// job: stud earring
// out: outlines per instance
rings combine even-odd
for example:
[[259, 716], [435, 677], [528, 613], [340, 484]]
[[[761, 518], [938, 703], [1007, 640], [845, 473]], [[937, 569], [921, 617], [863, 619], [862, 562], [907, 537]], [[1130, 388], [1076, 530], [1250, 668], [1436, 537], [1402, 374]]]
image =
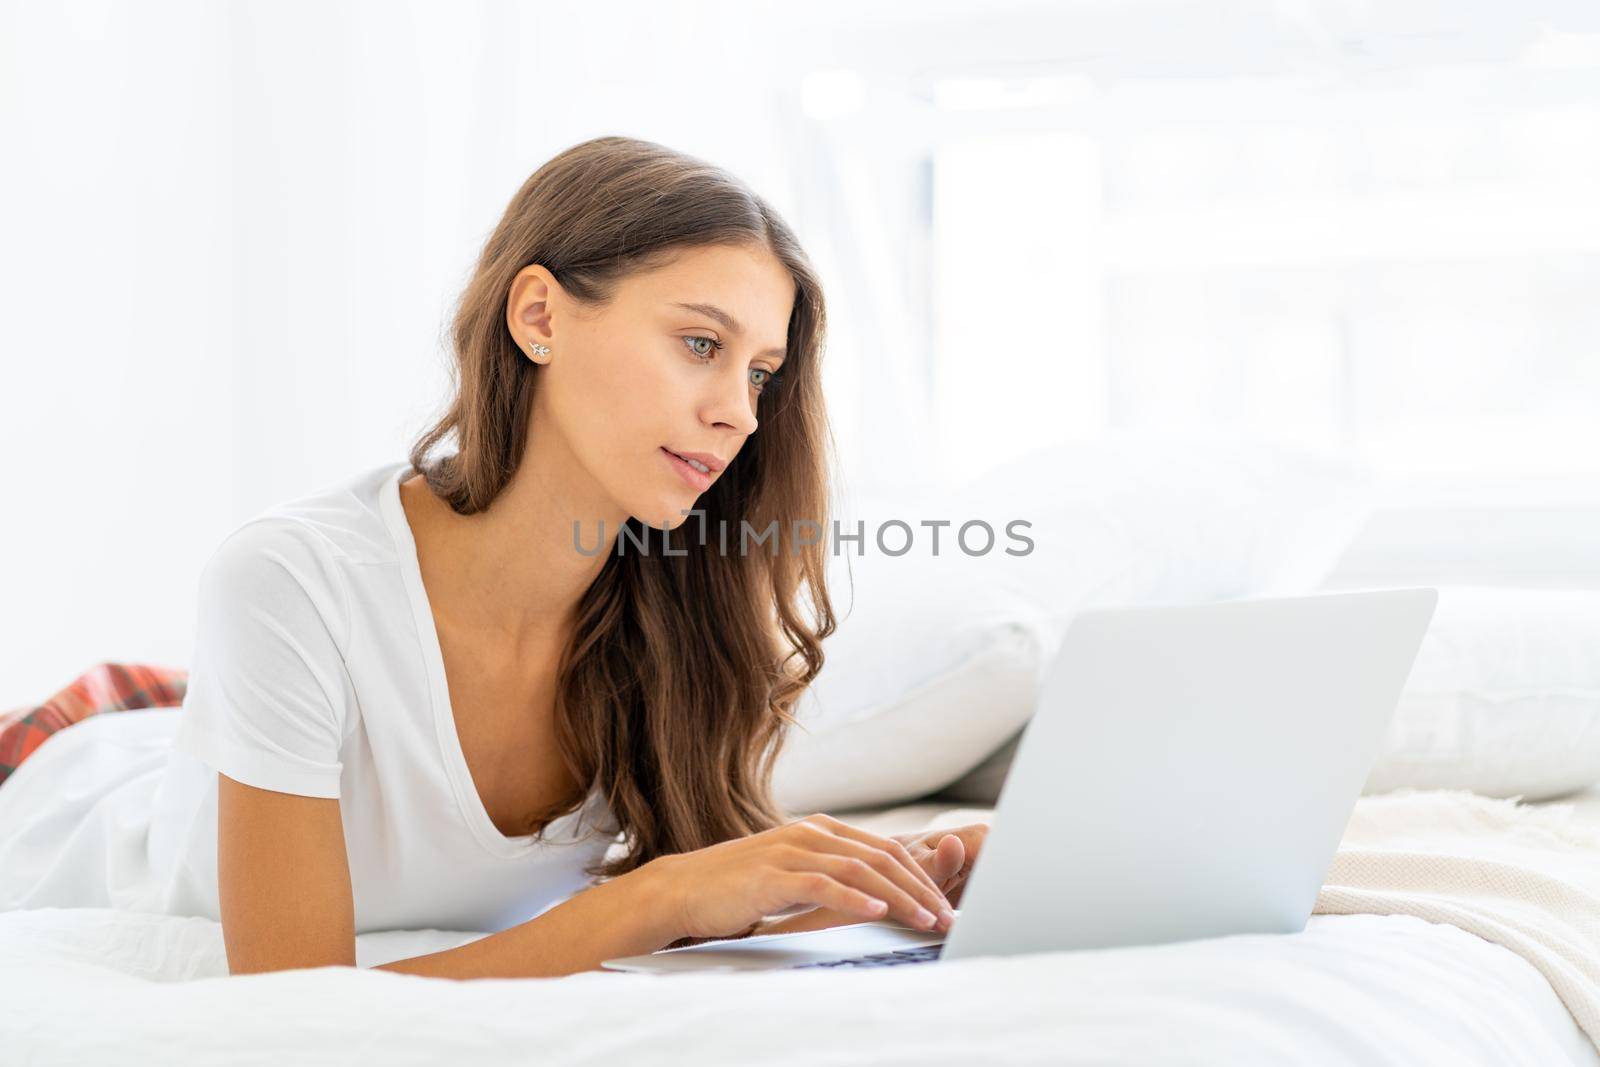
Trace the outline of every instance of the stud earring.
[[550, 348], [540, 343], [533, 343], [530, 348], [535, 355], [542, 356], [546, 355], [550, 352]]

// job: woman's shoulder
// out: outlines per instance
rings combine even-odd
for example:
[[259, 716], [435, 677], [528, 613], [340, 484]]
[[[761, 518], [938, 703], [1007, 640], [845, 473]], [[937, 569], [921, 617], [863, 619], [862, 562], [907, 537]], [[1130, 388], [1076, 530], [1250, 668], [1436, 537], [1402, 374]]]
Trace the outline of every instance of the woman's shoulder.
[[230, 558], [255, 558], [276, 553], [307, 562], [314, 560], [359, 564], [395, 562], [399, 556], [393, 528], [393, 508], [398, 505], [397, 484], [401, 470], [410, 464], [390, 463], [354, 475], [300, 496], [270, 506], [236, 526], [218, 546], [214, 555]]

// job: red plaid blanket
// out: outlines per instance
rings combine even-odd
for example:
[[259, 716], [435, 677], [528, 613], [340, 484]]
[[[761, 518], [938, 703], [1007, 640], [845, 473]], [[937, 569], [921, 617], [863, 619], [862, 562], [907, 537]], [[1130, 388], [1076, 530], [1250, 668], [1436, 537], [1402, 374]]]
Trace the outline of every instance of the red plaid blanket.
[[0, 784], [53, 733], [101, 712], [181, 705], [186, 690], [188, 671], [137, 663], [104, 662], [91, 668], [40, 705], [20, 708], [0, 715]]

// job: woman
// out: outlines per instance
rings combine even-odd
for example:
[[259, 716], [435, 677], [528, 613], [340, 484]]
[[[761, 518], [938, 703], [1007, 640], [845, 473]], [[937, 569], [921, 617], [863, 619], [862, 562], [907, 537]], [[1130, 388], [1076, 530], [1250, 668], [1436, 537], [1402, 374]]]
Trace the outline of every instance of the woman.
[[[383, 969], [448, 977], [559, 975], [690, 940], [809, 929], [885, 916], [942, 932], [986, 827], [884, 838], [821, 814], [785, 822], [769, 795], [770, 770], [797, 697], [818, 673], [834, 622], [824, 582], [824, 547], [795, 536], [799, 519], [826, 524], [827, 431], [819, 381], [825, 310], [819, 284], [793, 234], [766, 203], [725, 172], [647, 141], [602, 136], [559, 153], [523, 184], [489, 238], [454, 316], [455, 397], [408, 458], [263, 513], [232, 532], [201, 577], [197, 644], [167, 763], [140, 801], [151, 815], [138, 826], [126, 778], [84, 810], [17, 828], [15, 787], [46, 776], [25, 763], [0, 797], [0, 883], [9, 907], [86, 903], [219, 917], [233, 973], [355, 962], [354, 935], [367, 930], [433, 928], [495, 931], [462, 947], [384, 964]], [[58, 732], [29, 759], [64, 766], [89, 729]], [[816, 613], [813, 624], [797, 610], [802, 585]], [[434, 459], [431, 449], [451, 434], [456, 450]]]

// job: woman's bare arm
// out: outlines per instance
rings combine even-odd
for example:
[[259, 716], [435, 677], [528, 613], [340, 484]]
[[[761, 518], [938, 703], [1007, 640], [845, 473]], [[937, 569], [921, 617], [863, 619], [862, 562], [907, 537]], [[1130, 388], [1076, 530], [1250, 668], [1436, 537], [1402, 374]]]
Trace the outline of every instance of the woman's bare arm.
[[219, 773], [218, 812], [218, 870], [220, 910], [229, 969], [232, 974], [355, 963], [354, 913], [352, 892], [338, 799], [289, 794], [250, 786]]
[[599, 969], [602, 960], [646, 953], [665, 947], [677, 937], [652, 878], [654, 873], [640, 868], [619, 877], [592, 885], [533, 919], [455, 948], [383, 964], [373, 969], [440, 977], [552, 977]]
[[[338, 799], [295, 795], [256, 788], [219, 774], [218, 869], [222, 923], [230, 973], [237, 974], [331, 965], [356, 965], [353, 896]], [[597, 969], [605, 959], [654, 951], [679, 937], [651, 873], [641, 869], [588, 888], [531, 920], [458, 947], [383, 964], [375, 969], [450, 978], [555, 976]]]

